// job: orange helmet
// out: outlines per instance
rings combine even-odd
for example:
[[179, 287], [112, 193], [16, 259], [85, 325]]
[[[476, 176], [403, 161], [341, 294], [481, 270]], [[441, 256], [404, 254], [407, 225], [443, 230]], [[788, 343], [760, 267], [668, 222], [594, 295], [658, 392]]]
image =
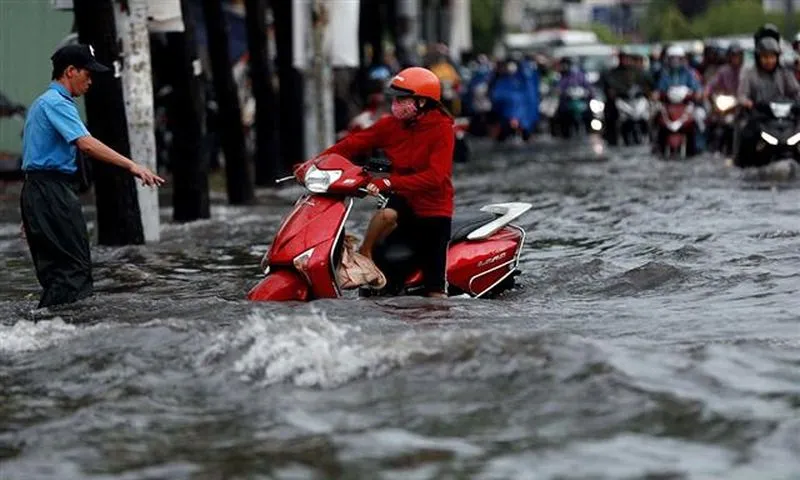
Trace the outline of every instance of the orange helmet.
[[410, 95], [432, 99], [437, 102], [441, 102], [441, 86], [439, 78], [431, 71], [425, 68], [419, 67], [410, 67], [399, 72], [391, 81], [389, 88], [393, 93], [403, 95]]

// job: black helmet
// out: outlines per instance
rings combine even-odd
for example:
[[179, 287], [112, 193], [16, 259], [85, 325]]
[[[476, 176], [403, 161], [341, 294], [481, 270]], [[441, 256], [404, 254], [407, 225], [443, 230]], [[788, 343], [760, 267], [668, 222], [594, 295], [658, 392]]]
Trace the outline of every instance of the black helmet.
[[756, 31], [754, 35], [754, 43], [757, 45], [762, 38], [769, 37], [775, 39], [778, 43], [780, 40], [780, 33], [777, 27], [774, 24], [768, 23], [765, 24]]
[[720, 46], [718, 42], [714, 40], [709, 40], [704, 42], [703, 49], [703, 53], [707, 54], [708, 53], [715, 53], [721, 50]]
[[780, 46], [777, 40], [773, 38], [769, 37], [765, 37], [760, 39], [756, 45], [756, 53], [763, 53], [770, 52], [779, 55], [780, 53]]
[[727, 55], [732, 55], [743, 54], [744, 50], [740, 43], [735, 41], [730, 43], [727, 49]]

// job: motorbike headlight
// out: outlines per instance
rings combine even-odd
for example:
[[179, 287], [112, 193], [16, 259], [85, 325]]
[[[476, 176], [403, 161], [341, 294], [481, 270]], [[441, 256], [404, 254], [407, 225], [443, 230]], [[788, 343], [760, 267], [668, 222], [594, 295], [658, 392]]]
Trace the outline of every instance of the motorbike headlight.
[[799, 142], [800, 140], [800, 133], [796, 133], [787, 139], [787, 143], [789, 146], [793, 146]]
[[770, 134], [762, 131], [760, 137], [767, 143], [774, 146], [778, 144], [779, 142], [777, 138]]
[[596, 99], [591, 99], [589, 105], [591, 111], [596, 114], [603, 112], [604, 108], [604, 102], [601, 101]]
[[304, 179], [304, 184], [308, 190], [314, 193], [324, 193], [329, 189], [330, 185], [339, 179], [344, 172], [341, 170], [320, 170], [315, 166], [311, 166], [306, 172]]
[[728, 110], [732, 108], [736, 105], [736, 101], [735, 97], [728, 95], [718, 95], [715, 100], [715, 105], [718, 110], [723, 112]]

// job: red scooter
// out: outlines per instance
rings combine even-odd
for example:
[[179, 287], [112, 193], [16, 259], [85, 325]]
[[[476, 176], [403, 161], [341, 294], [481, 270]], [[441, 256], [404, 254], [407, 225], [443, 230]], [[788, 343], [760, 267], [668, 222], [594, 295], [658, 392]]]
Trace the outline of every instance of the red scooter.
[[657, 116], [658, 133], [657, 146], [665, 158], [676, 156], [681, 158], [685, 158], [694, 154], [694, 138], [696, 134], [696, 126], [694, 120], [694, 105], [692, 101], [692, 92], [688, 87], [682, 85], [678, 86], [671, 86], [666, 93], [665, 97]]
[[[365, 188], [372, 177], [368, 168], [357, 166], [340, 155], [329, 154], [304, 162], [295, 177], [301, 178], [307, 192], [296, 202], [293, 210], [283, 221], [269, 250], [260, 262], [266, 276], [248, 292], [247, 299], [255, 301], [306, 301], [322, 298], [338, 298], [343, 294], [337, 274], [345, 246], [345, 224], [356, 196], [362, 198], [368, 193]], [[450, 295], [465, 294], [476, 297], [498, 293], [513, 286], [526, 231], [510, 223], [532, 208], [530, 203], [515, 202], [487, 205], [478, 212], [463, 217], [458, 215], [453, 219], [451, 240], [448, 252], [446, 272]], [[414, 253], [408, 245], [397, 242], [382, 245], [375, 259], [375, 264], [390, 266], [388, 270], [402, 272], [403, 278], [388, 280], [401, 288], [392, 294], [412, 294], [424, 284], [420, 268], [413, 264]], [[378, 199], [384, 205], [388, 199], [379, 195]]]

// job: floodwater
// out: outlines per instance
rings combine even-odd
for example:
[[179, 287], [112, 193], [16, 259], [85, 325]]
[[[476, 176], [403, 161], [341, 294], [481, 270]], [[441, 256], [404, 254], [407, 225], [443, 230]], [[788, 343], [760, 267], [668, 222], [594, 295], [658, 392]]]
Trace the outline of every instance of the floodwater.
[[[648, 156], [646, 147], [606, 151], [601, 157], [587, 147], [537, 139], [536, 147], [483, 151], [472, 164], [456, 168], [457, 209], [477, 208], [485, 203], [521, 200], [535, 205], [519, 222], [528, 230], [519, 288], [497, 299], [347, 299], [299, 304], [252, 304], [242, 298], [259, 277], [258, 262], [298, 192], [297, 186], [260, 194], [260, 206], [229, 207], [218, 197], [209, 220], [186, 225], [163, 224], [161, 244], [121, 248], [93, 247], [97, 296], [57, 311], [34, 311], [38, 287], [19, 229], [16, 198], [10, 188], [2, 202], [0, 308], [0, 479], [322, 479], [533, 479], [614, 478], [787, 479], [800, 477], [800, 188], [797, 182], [755, 181], [712, 157], [667, 163]], [[362, 201], [349, 225], [360, 234], [373, 205]]]

